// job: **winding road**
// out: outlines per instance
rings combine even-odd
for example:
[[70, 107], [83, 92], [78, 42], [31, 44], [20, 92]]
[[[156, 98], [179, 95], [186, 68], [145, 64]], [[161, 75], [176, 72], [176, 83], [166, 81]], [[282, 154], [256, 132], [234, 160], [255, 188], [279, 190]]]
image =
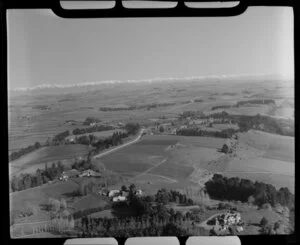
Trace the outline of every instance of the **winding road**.
[[129, 142], [123, 144], [112, 149], [108, 150], [104, 152], [102, 152], [94, 156], [94, 159], [98, 159], [106, 155], [118, 150], [122, 148], [130, 145], [137, 142], [139, 139], [140, 141], [140, 139], [142, 135], [145, 130], [146, 129], [141, 129], [141, 130], [137, 137], [133, 140]]

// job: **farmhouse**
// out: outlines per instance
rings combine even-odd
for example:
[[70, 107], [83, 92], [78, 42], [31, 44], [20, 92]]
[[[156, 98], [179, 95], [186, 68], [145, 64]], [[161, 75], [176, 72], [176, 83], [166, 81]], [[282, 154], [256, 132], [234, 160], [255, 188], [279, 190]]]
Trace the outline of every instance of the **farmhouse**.
[[101, 174], [89, 169], [84, 171], [78, 176], [81, 177], [85, 177], [83, 176], [90, 177], [101, 177]]
[[75, 138], [76, 140], [75, 136], [69, 136], [71, 137], [67, 138], [67, 141], [70, 143], [75, 143]]
[[242, 232], [243, 231], [243, 227], [241, 226], [237, 226], [236, 230], [238, 231], [236, 232]]
[[74, 177], [78, 177], [79, 175], [79, 171], [75, 170], [77, 169], [71, 169], [73, 170], [65, 171], [64, 171], [59, 179], [62, 180], [66, 181], [67, 180], [70, 178]]
[[118, 190], [111, 190], [108, 192], [108, 196], [111, 197], [115, 196], [115, 195], [119, 194], [120, 191]]
[[115, 202], [126, 201], [127, 198], [124, 196], [116, 196], [114, 197], [113, 197], [112, 201]]
[[117, 125], [119, 127], [124, 127], [126, 125], [122, 122], [118, 122]]
[[135, 191], [135, 194], [139, 196], [141, 196], [143, 194], [142, 190], [139, 189]]
[[[241, 218], [240, 213], [231, 211], [226, 211], [228, 212], [219, 215], [211, 220], [210, 220], [206, 223], [209, 225], [214, 225], [214, 229], [215, 228], [220, 231], [224, 231], [228, 229], [228, 227], [232, 225], [236, 225], [240, 224]], [[239, 225], [237, 228], [238, 233], [239, 232], [243, 230], [242, 226]]]

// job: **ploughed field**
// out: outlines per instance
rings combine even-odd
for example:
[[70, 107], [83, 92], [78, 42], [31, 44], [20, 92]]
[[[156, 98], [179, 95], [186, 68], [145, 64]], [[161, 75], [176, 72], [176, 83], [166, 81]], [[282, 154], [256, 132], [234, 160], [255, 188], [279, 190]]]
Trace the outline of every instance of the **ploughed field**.
[[[132, 177], [147, 174], [166, 177], [171, 180], [184, 180], [188, 178], [194, 170], [194, 165], [198, 165], [202, 161], [206, 161], [205, 157], [209, 158], [211, 154], [217, 154], [217, 149], [221, 147], [224, 142], [224, 139], [220, 139], [204, 137], [190, 137], [167, 135], [145, 136], [138, 142], [103, 157], [98, 160], [101, 164], [104, 164], [106, 168], [115, 172]], [[210, 155], [200, 156], [205, 151]], [[190, 154], [190, 157], [184, 157], [184, 154]], [[196, 153], [195, 149], [198, 149], [200, 154]], [[181, 158], [179, 152], [183, 154]]]

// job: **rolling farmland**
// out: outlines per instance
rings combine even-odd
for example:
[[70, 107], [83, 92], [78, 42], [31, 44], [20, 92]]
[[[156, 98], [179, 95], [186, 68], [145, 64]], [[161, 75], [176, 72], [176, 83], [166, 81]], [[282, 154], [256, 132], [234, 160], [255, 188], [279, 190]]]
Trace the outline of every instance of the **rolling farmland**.
[[84, 156], [88, 153], [91, 148], [87, 146], [83, 145], [62, 145], [58, 146], [43, 147], [35, 151], [25, 155], [24, 156], [9, 163], [10, 165], [10, 169], [11, 173], [13, 173], [24, 170], [28, 168], [35, 169], [34, 166], [44, 167], [45, 163], [48, 162], [61, 161], [59, 160], [71, 159]]

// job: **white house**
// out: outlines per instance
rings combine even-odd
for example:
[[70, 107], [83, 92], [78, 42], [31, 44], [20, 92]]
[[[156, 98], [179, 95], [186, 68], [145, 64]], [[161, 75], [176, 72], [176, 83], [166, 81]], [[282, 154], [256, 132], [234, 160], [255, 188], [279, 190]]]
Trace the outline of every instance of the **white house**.
[[126, 201], [126, 197], [124, 196], [116, 196], [115, 198], [114, 196], [112, 200], [113, 202]]
[[109, 197], [112, 197], [118, 194], [119, 194], [120, 191], [118, 190], [110, 190], [108, 194]]
[[243, 227], [241, 226], [237, 226], [236, 230], [238, 231], [236, 232], [242, 232], [243, 231]]
[[135, 191], [135, 194], [138, 195], [142, 195], [143, 194], [142, 190], [139, 189]]
[[65, 180], [65, 181], [69, 179], [70, 178], [79, 176], [79, 172], [75, 169], [71, 169], [73, 170], [65, 171], [64, 171], [59, 179], [61, 180]]

